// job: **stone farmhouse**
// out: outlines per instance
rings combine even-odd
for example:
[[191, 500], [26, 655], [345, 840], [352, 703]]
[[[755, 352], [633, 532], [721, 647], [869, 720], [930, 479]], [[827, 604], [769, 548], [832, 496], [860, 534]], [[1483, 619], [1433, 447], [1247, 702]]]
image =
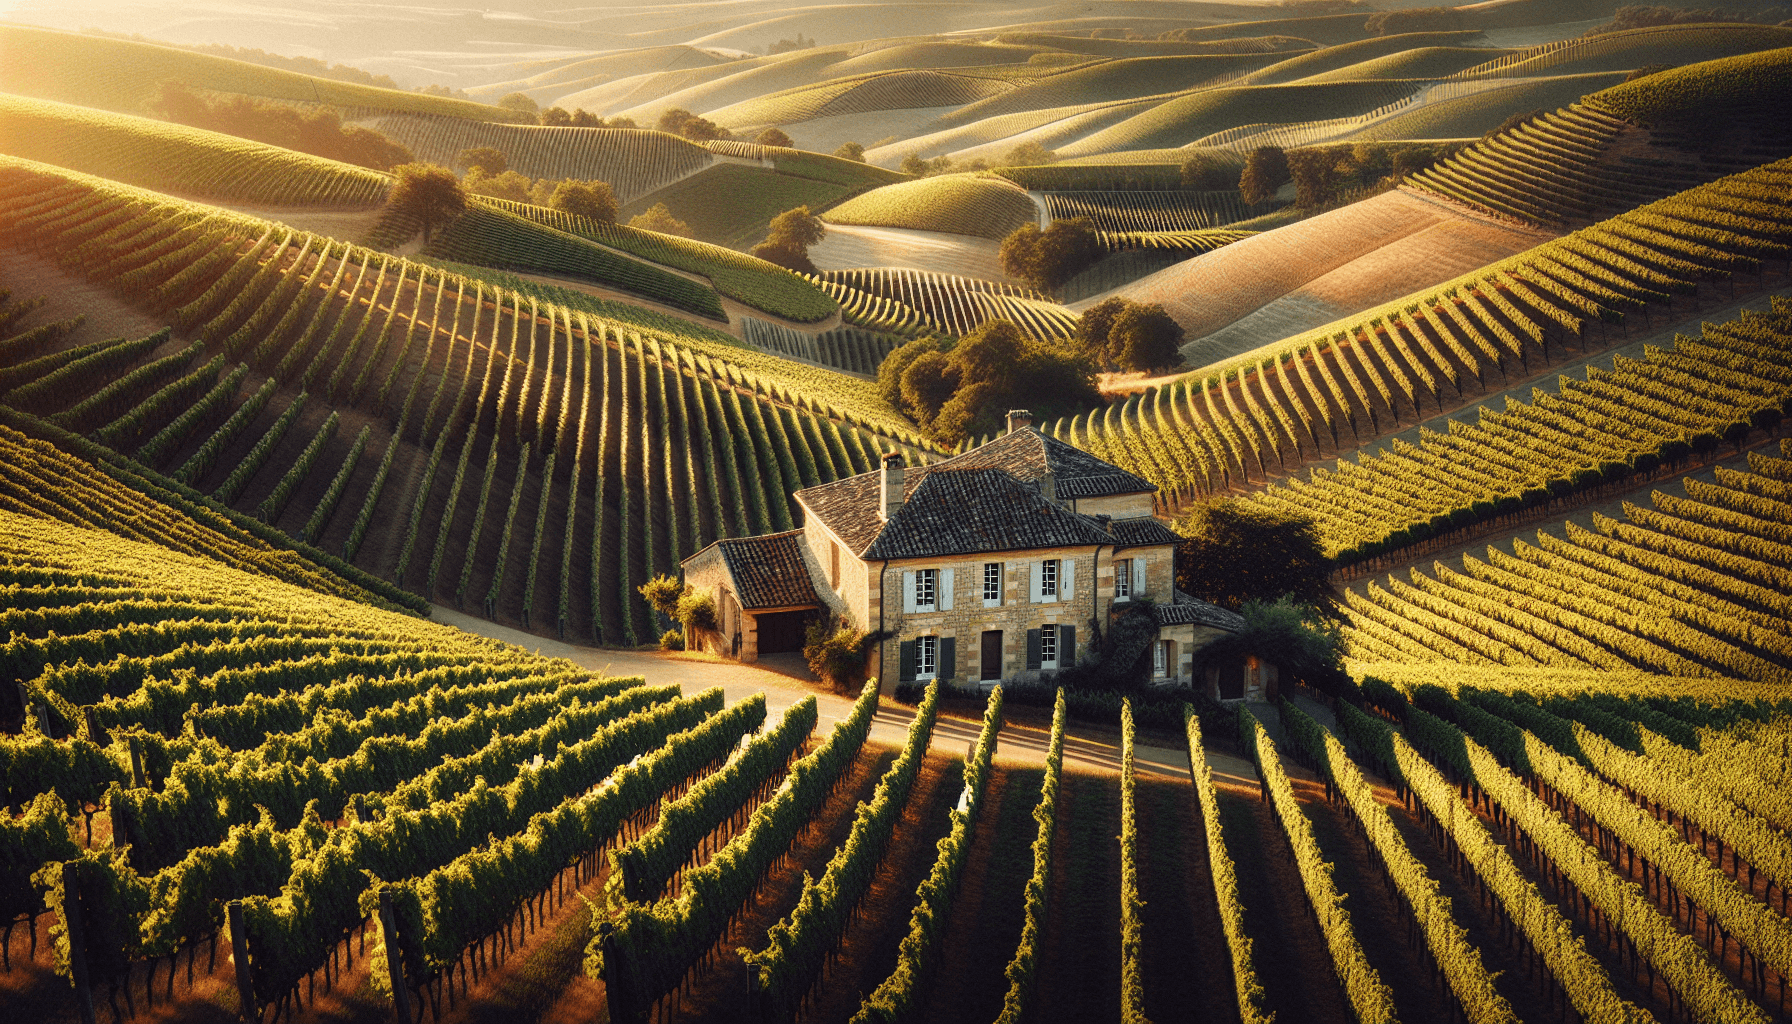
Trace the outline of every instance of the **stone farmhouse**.
[[[962, 685], [1033, 678], [1072, 666], [1090, 649], [1089, 622], [1107, 623], [1116, 605], [1148, 598], [1160, 633], [1151, 657], [1153, 681], [1191, 683], [1197, 650], [1243, 625], [1242, 617], [1174, 590], [1176, 534], [1154, 515], [1154, 484], [1032, 428], [1027, 412], [1013, 411], [1002, 437], [929, 467], [906, 468], [900, 454], [886, 454], [881, 469], [795, 492], [805, 525], [782, 533], [720, 540], [683, 561], [686, 582], [714, 598], [721, 630], [711, 649], [749, 662], [772, 653], [801, 651], [808, 622], [829, 614], [862, 629], [894, 633], [873, 655], [872, 672], [892, 687], [896, 682], [938, 679]], [[1214, 697], [1273, 696], [1274, 667], [1248, 658], [1244, 664], [1205, 672], [1205, 686]]]

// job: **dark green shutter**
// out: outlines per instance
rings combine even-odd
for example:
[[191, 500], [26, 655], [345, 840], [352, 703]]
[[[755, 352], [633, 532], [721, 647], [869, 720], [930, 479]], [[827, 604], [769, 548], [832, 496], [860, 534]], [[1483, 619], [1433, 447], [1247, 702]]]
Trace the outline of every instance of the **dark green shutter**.
[[1041, 666], [1042, 631], [1038, 629], [1029, 629], [1027, 633], [1027, 642], [1026, 665], [1029, 670], [1039, 670]]
[[942, 680], [950, 680], [956, 676], [955, 665], [955, 637], [942, 637], [939, 641], [939, 659], [937, 676]]
[[1076, 627], [1069, 625], [1058, 625], [1058, 664], [1060, 669], [1073, 667], [1076, 662]]
[[911, 682], [915, 680], [917, 671], [916, 641], [905, 641], [900, 643], [899, 668], [899, 682]]

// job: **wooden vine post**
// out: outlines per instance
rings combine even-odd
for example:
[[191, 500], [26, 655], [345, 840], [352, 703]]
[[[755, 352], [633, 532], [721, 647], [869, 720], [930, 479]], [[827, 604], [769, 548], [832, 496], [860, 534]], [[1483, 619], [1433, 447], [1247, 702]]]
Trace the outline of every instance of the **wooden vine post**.
[[63, 913], [67, 925], [70, 971], [82, 1024], [95, 1024], [96, 1018], [92, 999], [85, 942], [84, 927], [76, 862], [64, 860], [62, 867]]
[[241, 900], [234, 900], [227, 905], [228, 925], [231, 937], [233, 963], [239, 999], [239, 1016], [245, 1020], [259, 1020], [260, 1012], [254, 992], [250, 964], [248, 944]]
[[379, 895], [379, 915], [389, 977], [394, 999], [396, 1017], [400, 1024], [411, 1024], [410, 993], [406, 983], [396, 925], [396, 921], [389, 890], [382, 889]]

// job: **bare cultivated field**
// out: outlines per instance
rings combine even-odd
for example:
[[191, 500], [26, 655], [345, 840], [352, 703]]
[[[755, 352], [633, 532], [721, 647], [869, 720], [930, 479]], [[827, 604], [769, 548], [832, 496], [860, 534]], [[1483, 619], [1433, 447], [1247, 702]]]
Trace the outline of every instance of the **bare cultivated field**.
[[[1397, 298], [1530, 248], [1555, 236], [1550, 232], [1498, 222], [1452, 205], [1396, 190], [1229, 245], [1151, 275], [1114, 293], [1136, 301], [1161, 303], [1186, 330], [1185, 358], [1193, 365], [1205, 365]], [[1098, 296], [1072, 307], [1082, 309], [1106, 296]]]
[[997, 240], [971, 236], [907, 229], [829, 224], [826, 238], [809, 250], [811, 258], [821, 270], [869, 267], [892, 267], [912, 269], [1004, 282], [1014, 281], [1002, 271], [998, 255], [1000, 244]]

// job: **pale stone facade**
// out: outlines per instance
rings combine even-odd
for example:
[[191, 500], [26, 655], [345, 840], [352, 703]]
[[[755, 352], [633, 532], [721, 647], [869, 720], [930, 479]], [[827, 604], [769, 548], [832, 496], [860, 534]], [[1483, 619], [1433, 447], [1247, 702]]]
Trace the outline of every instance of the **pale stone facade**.
[[787, 617], [797, 612], [830, 615], [867, 632], [884, 630], [892, 635], [874, 653], [870, 670], [891, 690], [898, 682], [936, 678], [960, 684], [1033, 678], [1069, 667], [1087, 655], [1096, 623], [1104, 630], [1117, 609], [1132, 601], [1151, 600], [1160, 629], [1151, 672], [1154, 681], [1192, 683], [1196, 651], [1235, 627], [1235, 616], [1179, 595], [1174, 587], [1176, 536], [1152, 516], [1154, 488], [1147, 482], [1034, 430], [1021, 420], [1003, 438], [937, 465], [910, 470], [889, 460], [881, 470], [796, 493], [805, 524], [791, 533], [721, 541], [684, 562], [687, 583], [714, 596], [723, 626], [718, 651], [752, 661], [761, 654], [770, 622], [781, 643], [788, 643]]

